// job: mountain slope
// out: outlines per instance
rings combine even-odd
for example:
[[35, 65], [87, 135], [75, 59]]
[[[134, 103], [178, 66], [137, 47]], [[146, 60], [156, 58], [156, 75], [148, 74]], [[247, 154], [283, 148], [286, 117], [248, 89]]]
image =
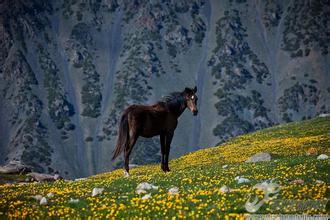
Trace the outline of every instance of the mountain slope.
[[[72, 217], [77, 216], [84, 217], [91, 216], [100, 218], [121, 217], [146, 217], [161, 218], [166, 216], [187, 217], [206, 217], [241, 216], [247, 212], [245, 206], [247, 200], [253, 201], [254, 196], [258, 196], [259, 202], [265, 196], [263, 190], [252, 188], [256, 184], [271, 180], [278, 185], [280, 190], [276, 196], [262, 204], [256, 213], [270, 213], [327, 214], [326, 205], [329, 198], [326, 192], [329, 188], [329, 160], [316, 160], [318, 154], [330, 154], [330, 116], [295, 123], [291, 123], [240, 136], [229, 141], [217, 147], [200, 150], [171, 161], [170, 164], [171, 172], [163, 173], [158, 165], [146, 165], [131, 169], [131, 177], [123, 177], [123, 170], [117, 170], [107, 173], [96, 175], [83, 180], [69, 181], [58, 181], [54, 183], [30, 183], [22, 185], [17, 184], [0, 186], [0, 209], [1, 215], [16, 217], [47, 217]], [[136, 194], [136, 187], [144, 181], [160, 187], [154, 190], [147, 190], [151, 197], [147, 199], [142, 199], [143, 195]], [[260, 152], [269, 152], [272, 156], [272, 160], [266, 162], [248, 163], [244, 162], [248, 157]], [[53, 197], [47, 197], [48, 205], [42, 206], [31, 196], [40, 195], [45, 196], [49, 193], [54, 193]], [[92, 198], [93, 187], [104, 188], [104, 192]], [[171, 196], [167, 191], [172, 187], [178, 187], [179, 193]], [[248, 178], [250, 182], [238, 183], [237, 176]], [[230, 188], [230, 192], [224, 192], [220, 188], [226, 185]], [[78, 203], [69, 203], [70, 199], [79, 199]], [[305, 152], [310, 152], [309, 157]]]
[[[82, 1], [5, 0], [0, 2], [0, 124], [0, 163], [5, 164], [12, 160], [19, 160], [31, 166], [38, 172], [58, 173], [66, 177], [80, 177], [110, 170], [120, 165], [121, 161], [113, 163], [110, 159], [117, 135], [118, 120], [123, 109], [133, 103], [153, 103], [169, 93], [197, 85], [199, 98], [199, 115], [194, 119], [188, 111], [181, 117], [173, 140], [171, 157], [175, 158], [206, 146], [214, 146], [234, 136], [286, 122], [308, 119], [320, 114], [330, 112], [329, 31], [328, 13], [330, 2], [317, 0], [307, 1], [296, 0], [280, 1], [213, 0], [141, 1], [118, 0]], [[133, 152], [131, 163], [140, 164], [160, 161], [159, 137], [151, 139], [140, 138]]]

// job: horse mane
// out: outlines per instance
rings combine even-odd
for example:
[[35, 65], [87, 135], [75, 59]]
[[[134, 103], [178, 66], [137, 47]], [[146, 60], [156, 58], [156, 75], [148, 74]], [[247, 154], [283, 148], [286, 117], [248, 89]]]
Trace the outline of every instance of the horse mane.
[[175, 110], [182, 109], [184, 106], [184, 100], [185, 102], [184, 96], [182, 92], [174, 92], [162, 97], [161, 102], [165, 103], [166, 106], [171, 110]]

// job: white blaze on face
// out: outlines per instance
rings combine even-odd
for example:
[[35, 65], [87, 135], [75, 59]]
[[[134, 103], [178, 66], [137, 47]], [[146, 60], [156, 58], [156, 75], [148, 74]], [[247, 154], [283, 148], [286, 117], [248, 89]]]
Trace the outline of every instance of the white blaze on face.
[[193, 95], [192, 94], [191, 99], [194, 100], [195, 96]]

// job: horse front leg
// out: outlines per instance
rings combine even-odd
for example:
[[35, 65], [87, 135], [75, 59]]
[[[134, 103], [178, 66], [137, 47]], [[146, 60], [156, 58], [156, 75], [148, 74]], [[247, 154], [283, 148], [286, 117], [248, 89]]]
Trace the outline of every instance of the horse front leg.
[[161, 168], [164, 172], [166, 171], [165, 168], [165, 155], [166, 151], [165, 148], [166, 150], [165, 138], [166, 138], [165, 134], [161, 133], [163, 134], [160, 134], [161, 151]]
[[170, 133], [167, 133], [166, 137], [166, 141], [165, 156], [165, 172], [168, 171], [168, 172], [170, 171], [168, 163], [169, 159], [170, 147], [172, 141], [173, 135], [174, 133], [172, 132], [168, 132]]

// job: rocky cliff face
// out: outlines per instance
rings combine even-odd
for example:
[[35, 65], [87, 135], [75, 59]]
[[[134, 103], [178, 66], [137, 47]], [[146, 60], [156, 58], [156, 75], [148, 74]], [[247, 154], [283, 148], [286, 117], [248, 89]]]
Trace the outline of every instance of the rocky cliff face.
[[[175, 157], [200, 148], [213, 146], [233, 136], [285, 122], [307, 119], [321, 113], [330, 112], [329, 31], [330, 3], [321, 0], [303, 1], [214, 0], [144, 1], [113, 0], [91, 1], [42, 1], [2, 0], [0, 4], [1, 15], [0, 20], [0, 96], [0, 162], [5, 163], [11, 160], [19, 160], [34, 167], [36, 171], [53, 173], [59, 171], [61, 175], [71, 177], [84, 176], [112, 169], [122, 162], [110, 162], [117, 134], [117, 124], [122, 110], [131, 103], [152, 103], [168, 93], [181, 90], [185, 87], [197, 85], [199, 98], [199, 115], [194, 118], [188, 110], [180, 119], [171, 150], [171, 156]], [[159, 161], [159, 138], [147, 139], [141, 138], [133, 150], [132, 163], [142, 164]]]

